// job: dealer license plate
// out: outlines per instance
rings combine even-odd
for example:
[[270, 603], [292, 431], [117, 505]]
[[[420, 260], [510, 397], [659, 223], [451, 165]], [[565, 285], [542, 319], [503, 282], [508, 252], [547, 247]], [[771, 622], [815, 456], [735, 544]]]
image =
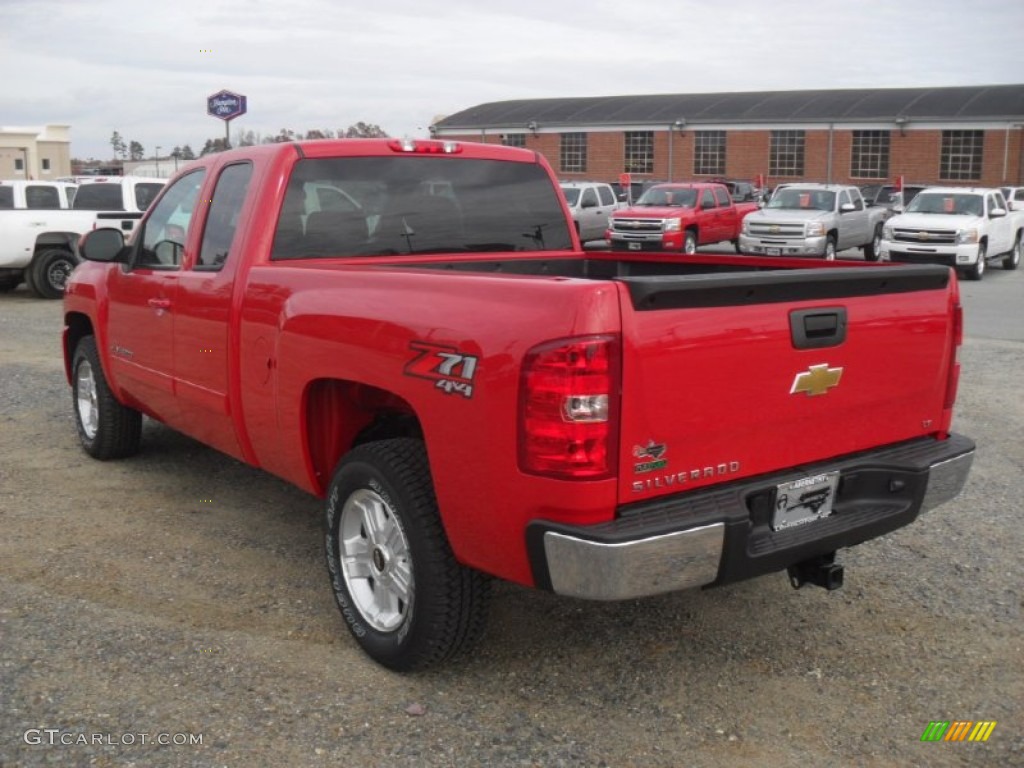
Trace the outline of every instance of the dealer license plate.
[[772, 520], [772, 530], [782, 530], [827, 517], [832, 514], [834, 499], [840, 474], [837, 470], [788, 482], [777, 485], [775, 505]]
[[638, 242], [629, 242], [628, 246], [630, 250], [641, 250], [642, 246], [642, 244]]
[[766, 248], [766, 255], [771, 256], [781, 256], [781, 248]]

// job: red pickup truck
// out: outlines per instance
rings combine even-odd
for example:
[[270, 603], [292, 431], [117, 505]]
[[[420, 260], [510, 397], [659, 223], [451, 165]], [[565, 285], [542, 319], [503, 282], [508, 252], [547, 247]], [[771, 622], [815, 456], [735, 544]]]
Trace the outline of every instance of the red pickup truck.
[[667, 183], [653, 186], [646, 190], [631, 208], [617, 211], [610, 217], [605, 239], [613, 251], [669, 251], [693, 254], [699, 246], [721, 242], [730, 242], [737, 249], [743, 218], [748, 214], [759, 209], [756, 202], [735, 203], [726, 186], [719, 183]]
[[510, 147], [424, 140], [328, 140], [247, 147], [202, 158], [169, 182], [126, 245], [119, 229], [98, 229], [86, 235], [64, 299], [63, 349], [79, 440], [90, 456], [109, 460], [137, 452], [144, 414], [325, 499], [326, 562], [336, 601], [353, 636], [373, 659], [396, 670], [421, 668], [470, 647], [483, 629], [490, 576], [588, 599], [622, 599], [731, 582], [787, 569], [792, 583], [839, 587], [843, 574], [834, 552], [899, 528], [960, 491], [972, 462], [973, 442], [949, 432], [958, 380], [961, 315], [955, 275], [935, 265], [853, 265], [715, 255], [665, 257], [583, 252], [550, 168], [538, 154]]

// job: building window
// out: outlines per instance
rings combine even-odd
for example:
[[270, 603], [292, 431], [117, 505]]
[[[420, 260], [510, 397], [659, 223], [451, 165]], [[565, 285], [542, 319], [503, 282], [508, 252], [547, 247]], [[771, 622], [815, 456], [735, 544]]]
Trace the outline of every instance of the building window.
[[952, 181], [981, 180], [982, 170], [984, 132], [980, 130], [943, 130], [942, 137], [939, 179]]
[[851, 161], [850, 174], [852, 178], [888, 178], [889, 174], [890, 140], [890, 132], [886, 130], [854, 130], [852, 138]]
[[41, 158], [41, 170], [46, 172], [50, 171], [50, 160], [47, 158]]
[[772, 130], [770, 138], [769, 174], [773, 176], [787, 177], [800, 176], [804, 175], [805, 132], [801, 130]]
[[726, 164], [726, 131], [696, 131], [695, 135], [694, 148], [694, 173], [700, 175], [712, 175], [721, 176], [725, 174]]
[[624, 171], [628, 173], [637, 173], [646, 174], [653, 173], [654, 161], [654, 133], [650, 131], [638, 131], [634, 132], [625, 132]]
[[587, 133], [562, 133], [561, 137], [560, 154], [560, 171], [565, 172], [585, 172], [587, 168]]
[[502, 144], [506, 146], [515, 147], [526, 147], [526, 133], [511, 133], [502, 135]]
[[24, 171], [24, 162], [23, 158], [14, 158], [14, 167], [16, 171]]

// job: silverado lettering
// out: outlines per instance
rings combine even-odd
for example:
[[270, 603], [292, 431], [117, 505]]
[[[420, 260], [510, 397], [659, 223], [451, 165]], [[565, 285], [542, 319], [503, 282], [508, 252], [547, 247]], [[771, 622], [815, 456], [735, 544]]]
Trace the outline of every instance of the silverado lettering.
[[[377, 662], [403, 672], [435, 664], [471, 647], [483, 631], [491, 576], [581, 599], [614, 600], [723, 584], [785, 570], [793, 583], [841, 584], [835, 551], [887, 534], [958, 494], [970, 469], [974, 443], [951, 432], [962, 324], [956, 276], [941, 266], [844, 264], [708, 254], [585, 253], [550, 168], [537, 153], [512, 147], [445, 141], [352, 139], [252, 146], [199, 158], [168, 183], [126, 243], [121, 228], [99, 228], [85, 236], [64, 297], [63, 351], [79, 439], [87, 454], [106, 461], [139, 451], [144, 414], [326, 500], [324, 534], [328, 581], [354, 640]], [[795, 374], [825, 361], [849, 373], [823, 397], [791, 396]], [[716, 185], [694, 185], [717, 201]], [[914, 365], [892, 365], [896, 350]]]

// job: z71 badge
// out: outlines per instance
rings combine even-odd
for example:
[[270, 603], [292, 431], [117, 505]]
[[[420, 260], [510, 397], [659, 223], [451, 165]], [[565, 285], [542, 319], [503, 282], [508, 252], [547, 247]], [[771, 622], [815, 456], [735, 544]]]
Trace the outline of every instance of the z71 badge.
[[404, 366], [405, 375], [434, 381], [436, 388], [448, 394], [457, 393], [471, 399], [473, 392], [473, 380], [478, 362], [478, 357], [464, 354], [454, 347], [420, 342], [410, 342], [410, 349], [418, 354]]

